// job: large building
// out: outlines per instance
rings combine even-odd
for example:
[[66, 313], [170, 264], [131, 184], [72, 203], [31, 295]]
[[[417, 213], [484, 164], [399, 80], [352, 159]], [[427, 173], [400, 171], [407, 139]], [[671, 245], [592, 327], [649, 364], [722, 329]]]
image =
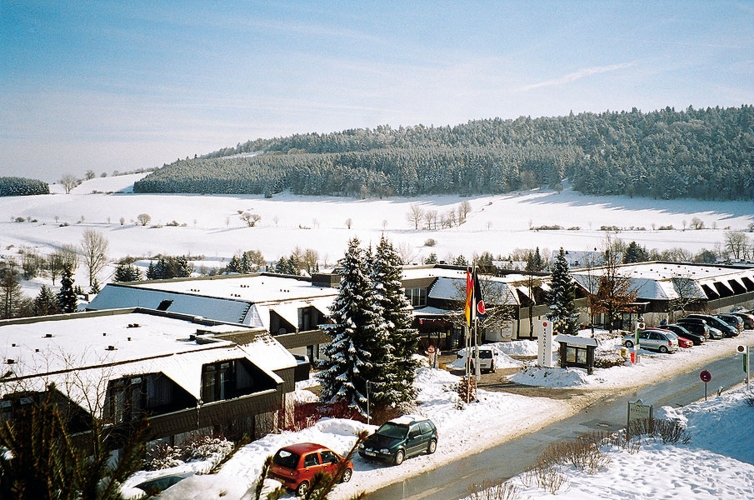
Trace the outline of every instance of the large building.
[[295, 358], [263, 329], [209, 320], [194, 316], [143, 309], [121, 309], [111, 311], [70, 314], [0, 322], [0, 421], [11, 419], [25, 405], [41, 401], [48, 391], [54, 391], [54, 400], [69, 410], [74, 431], [85, 435], [92, 416], [112, 426], [126, 426], [144, 417], [149, 420], [148, 439], [179, 439], [195, 432], [220, 432], [229, 436], [265, 434], [282, 418], [287, 394], [295, 389], [294, 374], [297, 364]]

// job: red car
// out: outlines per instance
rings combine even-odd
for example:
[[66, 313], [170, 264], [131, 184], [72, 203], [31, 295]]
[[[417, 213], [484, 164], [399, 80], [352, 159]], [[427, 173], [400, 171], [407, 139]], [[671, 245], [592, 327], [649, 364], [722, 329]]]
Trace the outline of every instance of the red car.
[[326, 447], [313, 443], [300, 443], [281, 448], [274, 456], [270, 471], [270, 477], [279, 480], [288, 488], [296, 491], [297, 495], [304, 496], [312, 484], [317, 474], [332, 475], [338, 474], [341, 465], [345, 460], [345, 467], [339, 480], [343, 482], [350, 481], [353, 471], [353, 465], [351, 461], [347, 461], [340, 455]]

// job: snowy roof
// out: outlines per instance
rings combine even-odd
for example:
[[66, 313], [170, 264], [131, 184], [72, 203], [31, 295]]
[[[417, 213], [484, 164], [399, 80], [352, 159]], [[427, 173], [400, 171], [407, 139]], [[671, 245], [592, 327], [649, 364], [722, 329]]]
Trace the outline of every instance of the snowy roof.
[[593, 338], [584, 337], [572, 335], [564, 335], [560, 334], [555, 337], [556, 342], [565, 343], [570, 345], [589, 346], [598, 346], [597, 340]]
[[[453, 277], [439, 277], [432, 286], [429, 292], [428, 296], [433, 299], [456, 300], [464, 301], [465, 284], [465, 274], [463, 278]], [[519, 275], [512, 275], [515, 277], [484, 277], [489, 280], [486, 286], [489, 296], [494, 289], [495, 295], [503, 299], [502, 302], [506, 305], [518, 305], [519, 302], [517, 296], [514, 292], [514, 283], [522, 277]], [[487, 306], [494, 305], [491, 300], [485, 296], [485, 302]]]
[[226, 298], [231, 298], [254, 303], [265, 301], [280, 301], [337, 295], [338, 289], [334, 288], [314, 286], [310, 281], [288, 277], [265, 275], [245, 275], [186, 279], [151, 281], [145, 281], [128, 284], [131, 286], [146, 289], [176, 292], [186, 294], [192, 294], [205, 297]]
[[[706, 285], [716, 291], [716, 285], [724, 287], [734, 294], [734, 289], [730, 282], [734, 281], [742, 288], [748, 290], [752, 287], [747, 285], [744, 280], [754, 283], [754, 268], [735, 268], [710, 265], [698, 265], [655, 262], [618, 266], [618, 273], [631, 278], [633, 288], [637, 291], [637, 298], [648, 300], [670, 300], [679, 298], [678, 283], [682, 282], [683, 291], [681, 293], [688, 298], [704, 299], [708, 298], [702, 287]], [[604, 268], [594, 268], [590, 270], [572, 271], [572, 277], [587, 289], [591, 277], [599, 276], [604, 272]]]
[[167, 306], [169, 311], [206, 317], [216, 320], [269, 328], [269, 308], [273, 309], [294, 325], [298, 324], [296, 308], [312, 305], [325, 314], [329, 314], [328, 308], [338, 293], [338, 289], [314, 286], [310, 282], [298, 279], [265, 275], [241, 275], [220, 278], [201, 278], [181, 280], [149, 281], [124, 284], [107, 284], [87, 307], [92, 310], [99, 310], [128, 307], [139, 307], [156, 309], [166, 300], [173, 301]]
[[50, 383], [54, 382], [59, 390], [90, 412], [101, 410], [108, 380], [149, 373], [163, 373], [197, 399], [201, 399], [201, 365], [232, 359], [246, 358], [278, 383], [283, 381], [272, 371], [296, 366], [296, 359], [266, 332], [258, 332], [250, 345], [242, 346], [212, 336], [218, 334], [250, 330], [242, 325], [227, 324], [207, 325], [188, 319], [143, 311], [119, 310], [109, 314], [89, 313], [43, 317], [27, 322], [0, 322], [0, 353], [4, 383], [0, 392], [13, 392], [19, 389], [42, 391]]

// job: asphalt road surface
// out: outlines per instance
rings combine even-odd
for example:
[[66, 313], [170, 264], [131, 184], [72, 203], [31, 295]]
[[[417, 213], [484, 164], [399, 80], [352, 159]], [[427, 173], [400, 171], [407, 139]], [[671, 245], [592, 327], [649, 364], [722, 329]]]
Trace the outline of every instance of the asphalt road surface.
[[[499, 482], [509, 479], [532, 466], [543, 449], [553, 442], [575, 439], [578, 435], [598, 430], [618, 430], [625, 427], [627, 415], [627, 403], [641, 399], [644, 404], [651, 405], [656, 409], [662, 406], [683, 406], [705, 397], [705, 387], [699, 376], [701, 369], [697, 368], [674, 378], [641, 388], [603, 394], [595, 400], [586, 403], [582, 411], [568, 418], [545, 427], [535, 432], [458, 460], [422, 474], [382, 488], [366, 495], [369, 500], [425, 499], [438, 500], [457, 500], [468, 495], [470, 486], [488, 481]], [[716, 397], [718, 388], [731, 388], [741, 383], [744, 378], [740, 359], [730, 356], [707, 363], [704, 368], [712, 374], [712, 379], [707, 386], [709, 397]], [[440, 446], [454, 446], [449, 442], [442, 442]]]

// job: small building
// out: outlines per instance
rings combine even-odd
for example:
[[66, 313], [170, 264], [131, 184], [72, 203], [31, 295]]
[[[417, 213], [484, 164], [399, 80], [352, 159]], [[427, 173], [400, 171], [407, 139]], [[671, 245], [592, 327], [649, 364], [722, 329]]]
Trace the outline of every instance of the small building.
[[562, 368], [573, 366], [587, 369], [588, 374], [592, 375], [593, 371], [595, 358], [595, 350], [598, 345], [597, 340], [593, 338], [559, 334], [554, 338], [560, 344], [559, 353], [560, 363]]
[[297, 360], [265, 330], [168, 312], [140, 309], [114, 310], [1, 321], [0, 327], [0, 421], [10, 420], [23, 405], [41, 400], [49, 390], [55, 391], [54, 400], [79, 416], [71, 421], [80, 436], [87, 436], [87, 422], [94, 416], [109, 425], [126, 427], [143, 418], [148, 420], [148, 440], [179, 441], [195, 433], [221, 432], [229, 436], [261, 436], [283, 423], [286, 394], [295, 390], [294, 375]]

